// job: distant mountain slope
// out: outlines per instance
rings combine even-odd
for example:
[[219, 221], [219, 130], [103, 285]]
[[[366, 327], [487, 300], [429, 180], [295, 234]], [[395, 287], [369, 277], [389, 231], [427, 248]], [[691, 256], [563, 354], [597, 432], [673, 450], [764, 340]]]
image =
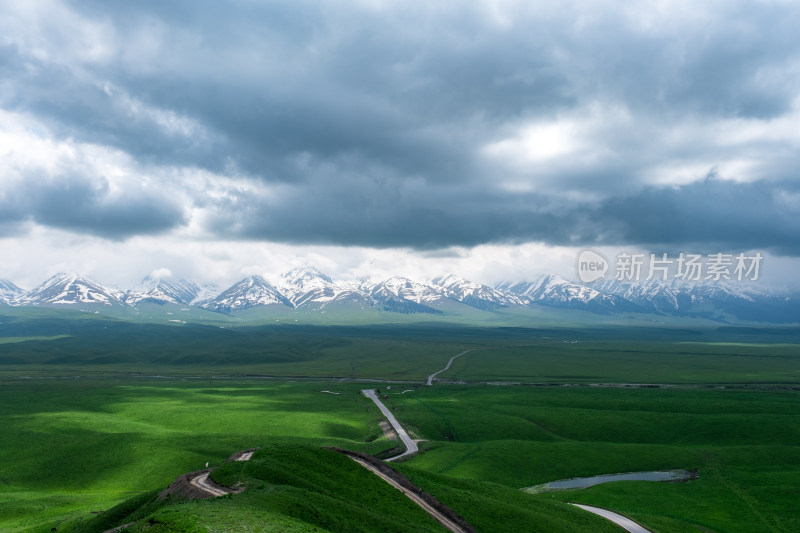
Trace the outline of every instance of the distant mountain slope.
[[413, 281], [407, 278], [396, 276], [378, 283], [362, 283], [362, 290], [370, 295], [377, 303], [381, 309], [392, 312], [408, 314], [415, 313], [425, 313], [438, 314], [442, 312], [432, 306], [443, 303], [446, 299], [440, 289], [428, 283]]
[[284, 306], [290, 308], [294, 307], [291, 301], [276, 288], [261, 276], [253, 275], [238, 282], [207, 303], [203, 304], [203, 308], [219, 312], [229, 313], [261, 306]]
[[442, 301], [445, 297], [440, 288], [428, 283], [424, 282], [415, 281], [408, 278], [398, 276], [394, 276], [390, 278], [375, 284], [366, 283], [363, 286], [368, 293], [379, 301], [390, 299], [399, 300], [405, 300], [420, 304], [432, 304]]
[[513, 293], [505, 293], [488, 286], [466, 280], [452, 275], [434, 279], [433, 284], [441, 289], [443, 295], [451, 299], [481, 310], [495, 310], [499, 308], [524, 305], [523, 300]]
[[315, 309], [321, 309], [333, 303], [344, 305], [356, 305], [362, 307], [370, 307], [374, 305], [374, 301], [356, 286], [344, 283], [336, 283], [329, 277], [313, 267], [303, 267], [291, 270], [281, 275], [274, 285], [291, 303], [294, 308]]
[[800, 296], [790, 292], [779, 293], [759, 288], [751, 284], [723, 280], [715, 283], [703, 283], [681, 280], [654, 280], [638, 283], [605, 280], [591, 285], [596, 289], [624, 299], [642, 308], [643, 312], [662, 312], [680, 316], [695, 316], [718, 317], [729, 315], [745, 320], [772, 322], [793, 322], [800, 319]]
[[519, 283], [505, 282], [497, 285], [498, 290], [517, 295], [526, 305], [536, 304], [555, 307], [586, 310], [605, 313], [627, 311], [637, 311], [637, 307], [624, 299], [565, 279], [555, 275], [545, 275], [532, 282], [523, 282]]
[[178, 305], [189, 305], [196, 300], [202, 291], [201, 287], [194, 282], [186, 280], [170, 281], [166, 281], [159, 278], [148, 277], [144, 279], [139, 287], [127, 291], [124, 297], [124, 301], [129, 304], [135, 305], [141, 302], [160, 303], [170, 303]]
[[10, 281], [4, 279], [0, 279], [0, 304], [4, 304], [9, 305], [22, 295], [23, 295], [25, 291]]
[[83, 306], [87, 305], [98, 306], [125, 306], [120, 293], [74, 273], [68, 274], [60, 272], [29, 292], [18, 298], [15, 303], [19, 305], [42, 306]]
[[[270, 280], [257, 274], [241, 280], [222, 292], [215, 286], [202, 286], [190, 280], [166, 280], [154, 277], [146, 277], [140, 285], [124, 293], [75, 274], [58, 274], [27, 293], [10, 281], [0, 280], [0, 305], [60, 307], [101, 312], [106, 309], [127, 310], [143, 319], [160, 317], [175, 322], [193, 318], [190, 310], [228, 314], [247, 321], [266, 317], [259, 309], [278, 319], [281, 314], [298, 313], [308, 316], [318, 313], [333, 317], [356, 313], [365, 321], [372, 312], [469, 316], [479, 321], [482, 313], [490, 320], [502, 322], [504, 313], [525, 313], [527, 309], [541, 314], [543, 308], [584, 311], [604, 315], [645, 316], [701, 318], [722, 322], [800, 323], [800, 292], [770, 291], [753, 284], [723, 281], [702, 283], [678, 280], [635, 282], [603, 280], [588, 284], [577, 283], [555, 275], [544, 275], [531, 282], [503, 282], [491, 287], [452, 275], [442, 276], [427, 282], [394, 275], [385, 280], [337, 281], [313, 267], [307, 266], [290, 270]], [[185, 316], [171, 316], [180, 311]]]

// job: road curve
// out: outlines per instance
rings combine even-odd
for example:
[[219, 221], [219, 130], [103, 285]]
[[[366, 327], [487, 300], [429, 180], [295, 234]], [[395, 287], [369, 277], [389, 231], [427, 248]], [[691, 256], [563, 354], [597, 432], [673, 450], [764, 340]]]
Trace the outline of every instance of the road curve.
[[197, 476], [190, 479], [190, 484], [195, 487], [200, 489], [205, 492], [214, 497], [223, 496], [229, 494], [230, 492], [219, 488], [211, 484], [211, 483], [208, 479], [211, 470], [202, 473]]
[[427, 385], [432, 387], [433, 381], [437, 375], [450, 369], [452, 364], [455, 359], [467, 353], [472, 351], [471, 349], [460, 353], [450, 358], [446, 366], [442, 369], [432, 374], [427, 377]]
[[[375, 389], [365, 389], [360, 392], [375, 403], [392, 426], [406, 447], [406, 451], [398, 455], [385, 459], [387, 463], [418, 452], [418, 447], [391, 412], [378, 397]], [[447, 517], [443, 516], [414, 494], [401, 486], [367, 462], [351, 455], [352, 459], [358, 462], [395, 487], [424, 509], [449, 530], [458, 533], [464, 530], [457, 524], [448, 521]], [[653, 533], [627, 517], [605, 509], [576, 503], [571, 503], [575, 506], [611, 521], [630, 533]], [[445, 368], [427, 377], [427, 385], [431, 386], [434, 378], [439, 374], [449, 369], [454, 359], [471, 351], [467, 350], [450, 358]]]
[[[232, 491], [214, 483], [208, 479], [209, 474], [215, 469], [211, 468], [199, 472], [192, 477], [188, 478], [189, 483], [207, 494], [211, 497], [217, 497], [226, 495], [238, 491]], [[257, 448], [240, 451], [235, 453], [228, 458], [228, 462], [237, 461], [249, 461], [252, 457]]]
[[575, 506], [611, 521], [618, 525], [630, 533], [652, 533], [652, 532], [630, 519], [617, 513], [604, 509], [582, 504], [572, 503], [571, 505]]
[[385, 461], [392, 461], [414, 454], [418, 452], [418, 447], [388, 408], [384, 405], [378, 397], [374, 389], [365, 389], [361, 391], [363, 395], [370, 399], [375, 403], [392, 426], [403, 444], [406, 448], [405, 452], [387, 459]]

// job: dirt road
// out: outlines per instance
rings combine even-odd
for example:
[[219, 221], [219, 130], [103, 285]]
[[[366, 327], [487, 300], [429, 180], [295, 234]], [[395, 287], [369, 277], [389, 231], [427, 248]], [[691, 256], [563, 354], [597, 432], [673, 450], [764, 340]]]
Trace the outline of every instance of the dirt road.
[[351, 456], [352, 459], [378, 476], [386, 482], [400, 491], [407, 497], [450, 531], [456, 533], [468, 533], [472, 531], [463, 527], [438, 510], [430, 504], [418, 494], [402, 485], [387, 475], [382, 472], [376, 467], [360, 457]]
[[[216, 484], [212, 481], [208, 479], [209, 474], [215, 469], [211, 468], [197, 473], [188, 478], [190, 485], [199, 489], [208, 495], [208, 497], [216, 497], [236, 492]], [[235, 453], [228, 458], [227, 462], [240, 461], [249, 461], [252, 457], [257, 448], [240, 451]]]
[[437, 375], [446, 371], [449, 370], [454, 360], [459, 357], [463, 355], [472, 351], [471, 349], [470, 349], [451, 357], [446, 366], [442, 369], [428, 376], [427, 381], [427, 386], [432, 386], [433, 382]]
[[194, 477], [189, 480], [190, 484], [204, 491], [213, 497], [223, 496], [230, 493], [232, 491], [225, 490], [214, 485], [213, 486], [207, 476], [211, 473], [211, 469]]

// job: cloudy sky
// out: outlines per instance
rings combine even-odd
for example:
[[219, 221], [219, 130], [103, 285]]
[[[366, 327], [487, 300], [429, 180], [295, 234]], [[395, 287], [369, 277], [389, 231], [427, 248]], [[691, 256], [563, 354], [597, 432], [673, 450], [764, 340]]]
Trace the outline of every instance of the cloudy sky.
[[59, 270], [78, 271], [110, 284], [129, 285], [154, 270], [224, 284], [254, 272], [278, 272], [308, 262], [337, 277], [394, 273], [423, 277], [452, 272], [489, 283], [505, 278], [531, 278], [548, 270], [571, 276], [580, 249], [715, 253], [764, 252], [764, 273], [784, 282], [800, 267], [800, 8], [794, 0], [737, 1], [557, 2], [503, 0], [432, 2], [384, 1], [186, 1], [28, 0], [0, 3], [0, 275], [28, 288]]

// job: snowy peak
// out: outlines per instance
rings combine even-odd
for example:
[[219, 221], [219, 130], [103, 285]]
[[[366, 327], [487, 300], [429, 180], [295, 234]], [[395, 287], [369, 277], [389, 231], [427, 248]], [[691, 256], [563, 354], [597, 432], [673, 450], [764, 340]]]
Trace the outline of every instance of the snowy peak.
[[702, 306], [708, 308], [719, 305], [730, 308], [743, 305], [747, 306], [770, 300], [774, 297], [766, 292], [757, 290], [749, 285], [722, 281], [711, 284], [705, 284], [693, 281], [673, 279], [671, 280], [652, 280], [637, 283], [606, 280], [592, 285], [599, 290], [638, 304], [646, 309], [667, 312], [687, 312]]
[[521, 290], [520, 295], [534, 301], [559, 301], [563, 302], [576, 301], [581, 301], [586, 302], [602, 296], [601, 293], [596, 290], [567, 280], [559, 276], [553, 275], [544, 275], [534, 282], [529, 284], [517, 287], [516, 290]]
[[161, 304], [168, 303], [179, 305], [189, 305], [196, 300], [202, 291], [201, 287], [194, 282], [182, 279], [174, 282], [148, 276], [142, 282], [140, 286], [135, 289], [130, 290], [125, 294], [124, 301], [129, 304], [135, 305], [141, 302], [147, 303], [148, 302]]
[[4, 279], [0, 279], [0, 304], [10, 304], [25, 292], [19, 287], [12, 282]]
[[363, 281], [358, 288], [380, 309], [386, 311], [405, 314], [420, 313], [441, 314], [441, 311], [431, 306], [439, 304], [446, 300], [440, 289], [427, 283], [416, 282], [404, 277], [393, 277], [378, 283]]
[[493, 310], [498, 308], [519, 305], [523, 304], [522, 300], [513, 294], [508, 294], [484, 285], [451, 275], [433, 279], [433, 285], [440, 287], [444, 295], [449, 298], [482, 310]]
[[69, 274], [62, 273], [54, 276], [20, 298], [18, 302], [24, 305], [86, 305], [84, 304], [111, 306], [118, 305], [124, 305], [120, 299], [117, 292], [102, 286], [97, 283], [73, 273]]
[[281, 275], [275, 285], [290, 302], [294, 307], [311, 306], [319, 308], [336, 298], [343, 291], [329, 277], [313, 267], [307, 266], [291, 270]]
[[308, 266], [293, 269], [280, 275], [280, 282], [282, 286], [299, 287], [307, 287], [311, 288], [325, 284], [335, 284], [329, 277], [314, 267]]
[[255, 275], [239, 281], [211, 301], [203, 305], [204, 308], [220, 312], [230, 313], [259, 306], [280, 305], [293, 307], [292, 303], [275, 287], [261, 276]]
[[603, 313], [615, 311], [635, 311], [637, 306], [621, 298], [565, 279], [556, 275], [545, 275], [532, 282], [522, 282], [518, 283], [506, 282], [500, 283], [495, 287], [500, 291], [517, 295], [523, 303], [556, 307], [580, 309]]
[[800, 323], [800, 294], [789, 291], [771, 291], [753, 284], [724, 281], [651, 280], [644, 282], [623, 282], [615, 280], [602, 280], [584, 285], [553, 275], [545, 275], [532, 282], [504, 282], [491, 287], [451, 275], [428, 281], [419, 281], [397, 276], [378, 282], [366, 281], [338, 282], [311, 266], [292, 270], [276, 277], [273, 284], [262, 276], [252, 276], [238, 282], [220, 294], [218, 287], [202, 287], [189, 280], [166, 280], [155, 277], [145, 278], [140, 285], [124, 294], [76, 274], [58, 274], [27, 293], [11, 282], [0, 279], [0, 305], [17, 306], [51, 306], [117, 314], [120, 307], [134, 307], [147, 303], [192, 306], [212, 311], [233, 314], [253, 308], [262, 308], [284, 312], [295, 310], [324, 313], [379, 311], [395, 313], [459, 314], [467, 310], [467, 306], [483, 311], [499, 311], [503, 309], [545, 306], [566, 309], [577, 309], [601, 314], [628, 313], [699, 317], [726, 322], [738, 320], [779, 323]]
[[405, 300], [420, 304], [429, 304], [439, 302], [445, 298], [440, 288], [430, 284], [413, 281], [407, 278], [395, 276], [377, 284], [366, 287], [370, 295], [379, 300], [394, 299]]

